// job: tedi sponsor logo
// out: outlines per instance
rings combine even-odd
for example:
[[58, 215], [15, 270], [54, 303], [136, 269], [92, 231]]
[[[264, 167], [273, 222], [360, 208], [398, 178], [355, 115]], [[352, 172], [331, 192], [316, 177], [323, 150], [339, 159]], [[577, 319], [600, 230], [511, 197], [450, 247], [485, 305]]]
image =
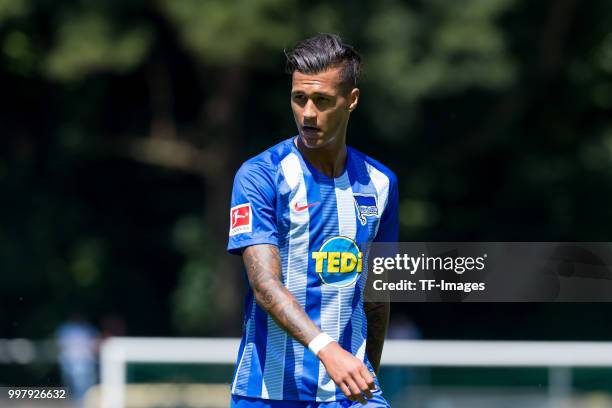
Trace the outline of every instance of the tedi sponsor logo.
[[342, 236], [336, 236], [325, 241], [319, 251], [312, 252], [311, 256], [315, 263], [315, 271], [319, 276], [323, 283], [338, 287], [348, 286], [354, 284], [362, 270], [362, 253], [357, 245], [352, 239]]

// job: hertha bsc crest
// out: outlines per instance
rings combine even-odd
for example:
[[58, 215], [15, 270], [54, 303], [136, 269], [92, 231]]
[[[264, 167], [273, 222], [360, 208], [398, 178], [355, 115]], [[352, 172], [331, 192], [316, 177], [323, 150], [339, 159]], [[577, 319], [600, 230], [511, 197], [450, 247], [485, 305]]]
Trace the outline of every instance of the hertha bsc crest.
[[378, 216], [378, 209], [375, 195], [367, 194], [354, 194], [355, 205], [358, 213], [358, 217], [362, 225], [366, 225], [367, 221], [366, 217], [370, 216]]

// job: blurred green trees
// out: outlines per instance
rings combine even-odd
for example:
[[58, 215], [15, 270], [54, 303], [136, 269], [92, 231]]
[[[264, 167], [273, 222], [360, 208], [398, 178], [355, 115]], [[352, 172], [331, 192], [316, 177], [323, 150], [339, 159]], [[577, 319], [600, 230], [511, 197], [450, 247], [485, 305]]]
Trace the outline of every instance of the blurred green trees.
[[536, 3], [516, 0], [307, 2], [299, 0], [169, 0], [120, 2], [0, 0], [0, 74], [3, 92], [1, 115], [0, 185], [3, 192], [0, 217], [0, 320], [4, 336], [46, 337], [71, 310], [80, 310], [96, 320], [107, 313], [122, 314], [131, 334], [237, 334], [244, 286], [239, 260], [225, 254], [229, 197], [234, 171], [247, 158], [295, 132], [288, 102], [289, 80], [283, 73], [283, 51], [301, 38], [319, 32], [337, 32], [363, 53], [365, 64], [361, 105], [349, 125], [350, 144], [375, 156], [395, 170], [401, 181], [402, 239], [407, 240], [608, 240], [612, 127], [608, 121], [612, 100], [612, 38], [609, 33], [612, 5], [604, 1], [581, 3], [569, 0]]

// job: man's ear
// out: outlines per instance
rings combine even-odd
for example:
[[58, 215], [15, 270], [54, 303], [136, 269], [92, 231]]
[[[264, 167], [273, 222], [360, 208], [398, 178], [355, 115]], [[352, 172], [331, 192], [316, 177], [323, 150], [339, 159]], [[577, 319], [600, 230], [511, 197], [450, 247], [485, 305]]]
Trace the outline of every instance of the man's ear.
[[360, 92], [359, 88], [353, 88], [350, 93], [349, 96], [349, 112], [352, 112], [357, 106], [359, 98]]

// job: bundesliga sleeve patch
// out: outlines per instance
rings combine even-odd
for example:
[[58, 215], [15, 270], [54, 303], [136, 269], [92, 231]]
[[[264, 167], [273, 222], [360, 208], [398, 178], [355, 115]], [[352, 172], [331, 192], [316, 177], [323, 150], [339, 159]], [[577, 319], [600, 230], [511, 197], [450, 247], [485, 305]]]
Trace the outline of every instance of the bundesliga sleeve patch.
[[251, 203], [245, 203], [247, 204], [242, 204], [232, 207], [230, 211], [230, 228], [229, 235], [230, 237], [239, 234], [244, 233], [248, 233], [252, 232]]

